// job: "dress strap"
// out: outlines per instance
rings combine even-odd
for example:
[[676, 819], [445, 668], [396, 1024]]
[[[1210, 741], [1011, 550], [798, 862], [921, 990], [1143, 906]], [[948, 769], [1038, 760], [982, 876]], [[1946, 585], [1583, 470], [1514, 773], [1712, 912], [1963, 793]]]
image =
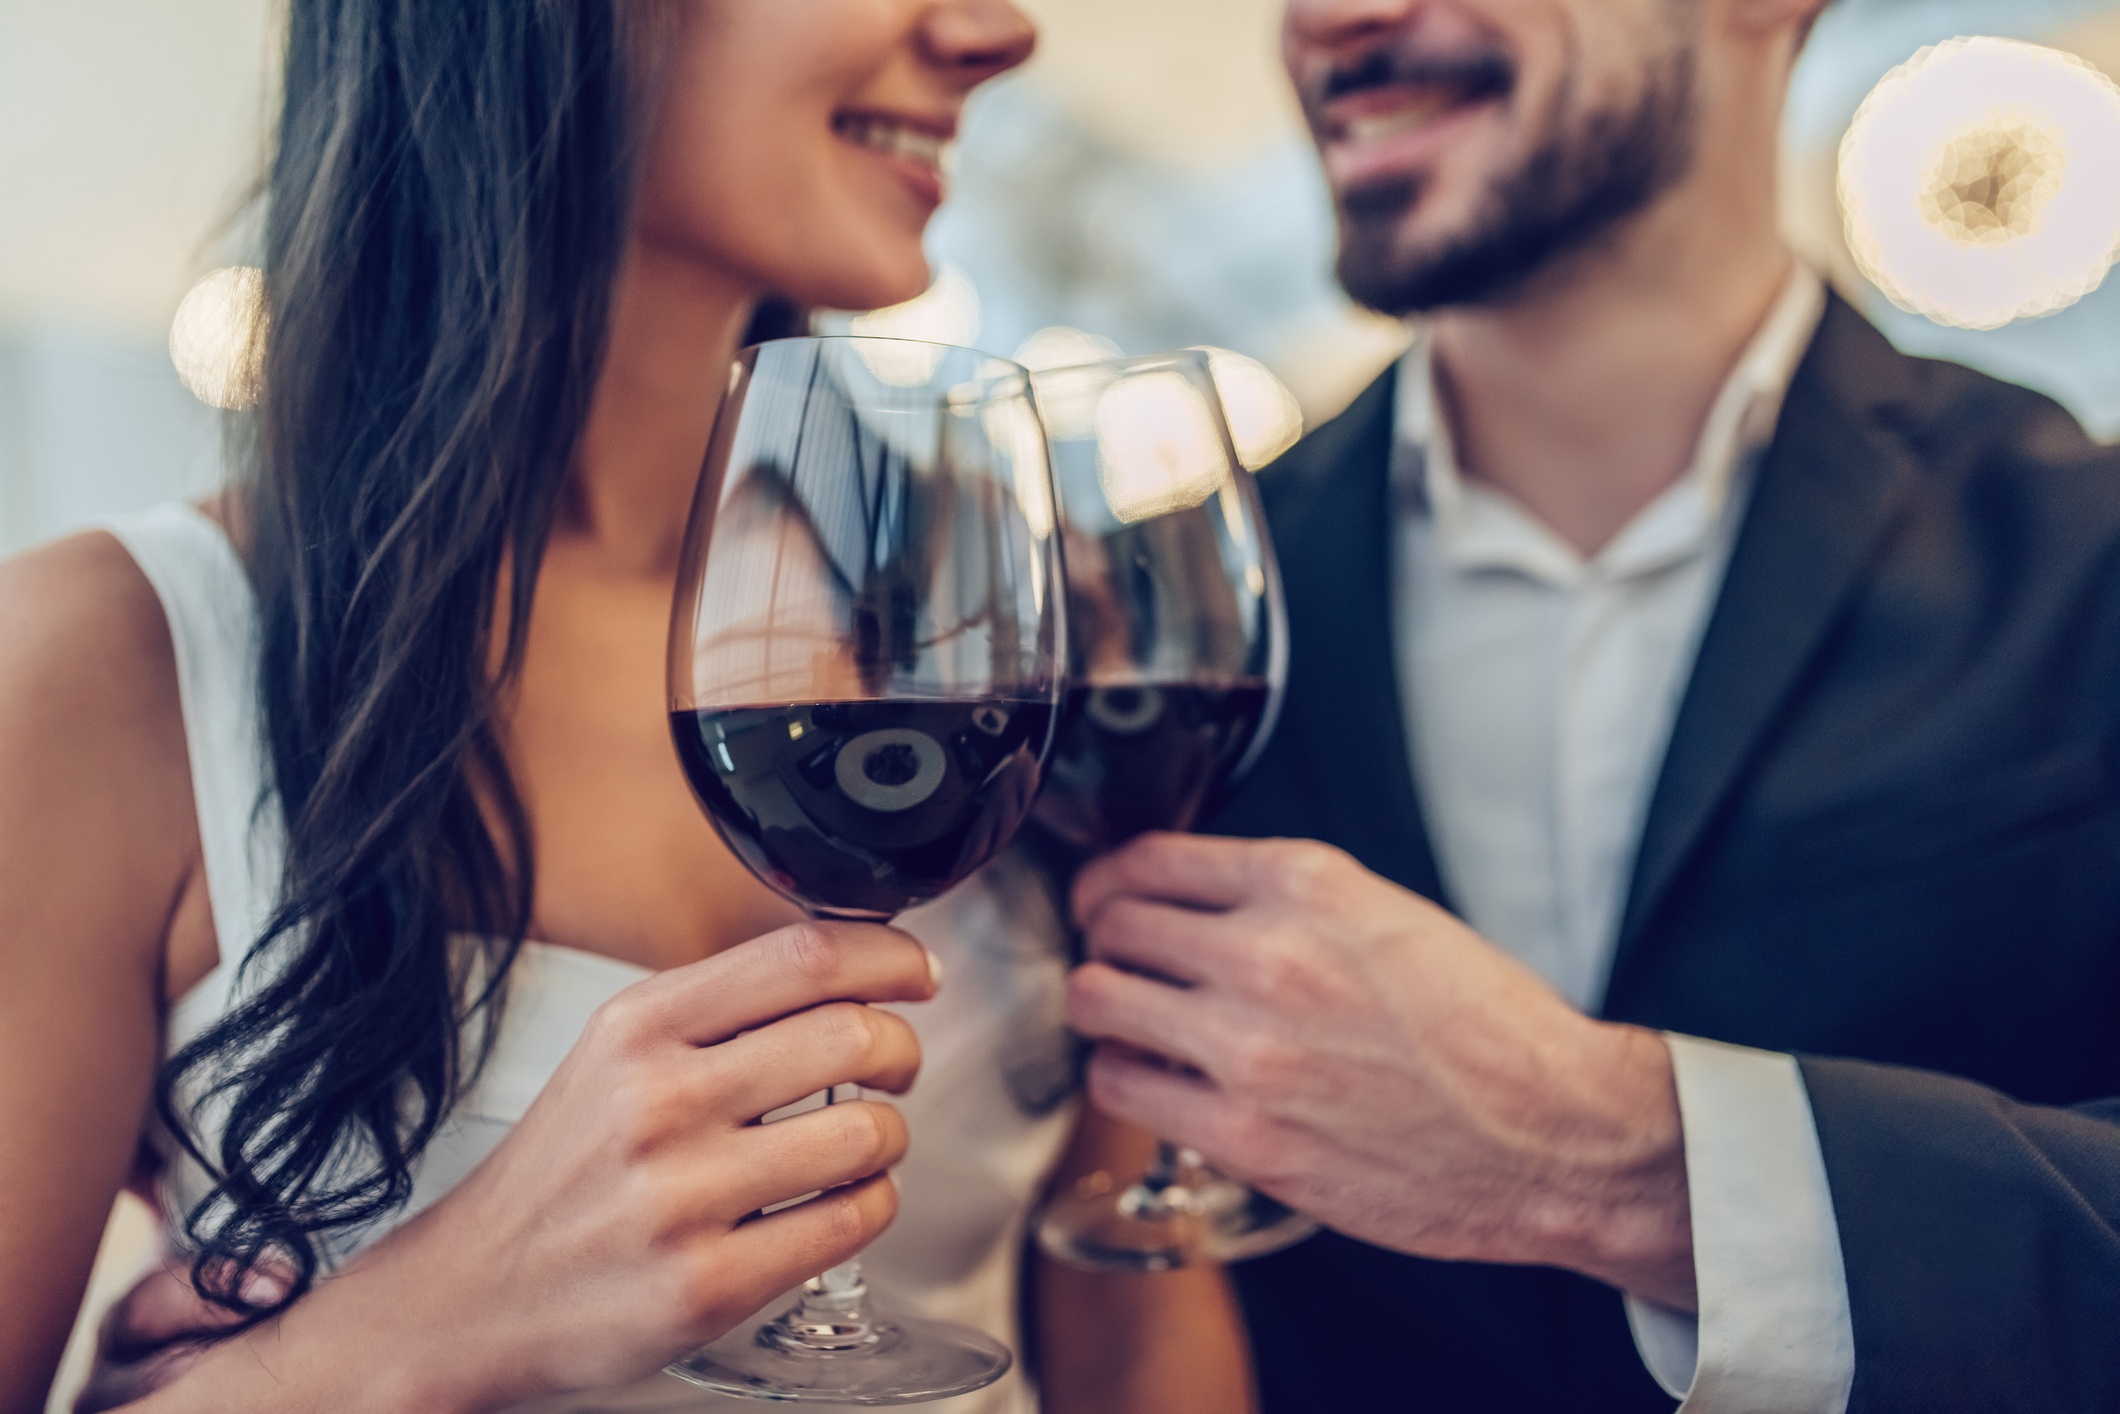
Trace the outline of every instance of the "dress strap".
[[170, 1013], [168, 1046], [173, 1053], [229, 1009], [237, 966], [262, 932], [279, 896], [286, 830], [278, 796], [270, 791], [258, 689], [259, 625], [255, 595], [244, 566], [218, 523], [187, 503], [168, 503], [105, 525], [135, 559], [163, 605], [174, 652], [200, 838], [220, 958], [215, 970], [177, 1003]]

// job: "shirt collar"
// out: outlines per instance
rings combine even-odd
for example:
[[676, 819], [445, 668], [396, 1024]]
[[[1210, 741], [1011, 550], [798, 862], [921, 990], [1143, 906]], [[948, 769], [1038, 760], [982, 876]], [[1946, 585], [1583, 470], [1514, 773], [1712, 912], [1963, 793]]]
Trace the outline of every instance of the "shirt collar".
[[1462, 477], [1447, 420], [1439, 414], [1430, 341], [1419, 333], [1398, 366], [1393, 477], [1396, 502], [1402, 511], [1431, 516], [1445, 563], [1462, 570], [1512, 569], [1549, 582], [1573, 585], [1594, 574], [1617, 578], [1652, 573], [1706, 552], [1712, 545], [1737, 479], [1770, 445], [1791, 382], [1825, 312], [1824, 283], [1808, 266], [1798, 263], [1776, 303], [1746, 348], [1711, 406], [1690, 467], [1589, 561], [1502, 493]]

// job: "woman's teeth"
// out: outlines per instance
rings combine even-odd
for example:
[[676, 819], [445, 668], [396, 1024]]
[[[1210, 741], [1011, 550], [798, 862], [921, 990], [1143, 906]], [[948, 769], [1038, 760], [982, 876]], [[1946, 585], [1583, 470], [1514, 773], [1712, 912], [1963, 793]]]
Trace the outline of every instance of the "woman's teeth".
[[911, 161], [937, 171], [941, 170], [947, 145], [945, 140], [935, 134], [885, 120], [866, 117], [852, 117], [839, 119], [834, 127], [843, 138], [886, 155]]

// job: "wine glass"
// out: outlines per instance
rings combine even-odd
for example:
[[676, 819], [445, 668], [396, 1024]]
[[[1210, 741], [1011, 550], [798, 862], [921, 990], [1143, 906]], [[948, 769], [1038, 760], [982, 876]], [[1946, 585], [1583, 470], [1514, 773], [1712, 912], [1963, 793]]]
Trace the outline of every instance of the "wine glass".
[[[710, 445], [683, 549], [672, 623], [668, 681], [673, 733], [687, 777], [722, 838], [756, 875], [816, 917], [880, 921], [948, 891], [1008, 844], [1029, 812], [1054, 731], [1066, 660], [1060, 553], [1046, 443], [1024, 369], [972, 350], [881, 338], [800, 338], [762, 344], [740, 355]], [[717, 1392], [777, 1400], [872, 1405], [922, 1402], [981, 1388], [1008, 1370], [1009, 1351], [971, 1327], [874, 1312], [856, 1259], [807, 1282], [795, 1306], [741, 1328], [669, 1369]]]
[[[1279, 579], [1254, 484], [1237, 458], [1205, 354], [1186, 352], [1087, 364], [1034, 374], [1034, 387], [1047, 424], [1065, 544], [1072, 683], [1034, 817], [1040, 826], [1086, 854], [1108, 850], [1145, 831], [1189, 829], [1265, 745], [1285, 682], [1287, 642]], [[1286, 1246], [1315, 1230], [1309, 1220], [1210, 1169], [1197, 1153], [1162, 1142], [1148, 1170], [1129, 1184], [1096, 1172], [1050, 1199], [1036, 1221], [1042, 1249], [1067, 1263], [1098, 1270], [1164, 1271], [1200, 1260], [1235, 1260]]]

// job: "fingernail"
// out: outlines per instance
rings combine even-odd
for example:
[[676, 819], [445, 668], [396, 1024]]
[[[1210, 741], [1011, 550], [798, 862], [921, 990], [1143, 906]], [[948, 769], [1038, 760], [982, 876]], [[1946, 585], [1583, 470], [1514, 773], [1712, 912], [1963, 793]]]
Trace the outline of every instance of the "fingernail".
[[932, 986], [939, 991], [943, 984], [945, 976], [945, 970], [943, 962], [933, 950], [924, 948]]

